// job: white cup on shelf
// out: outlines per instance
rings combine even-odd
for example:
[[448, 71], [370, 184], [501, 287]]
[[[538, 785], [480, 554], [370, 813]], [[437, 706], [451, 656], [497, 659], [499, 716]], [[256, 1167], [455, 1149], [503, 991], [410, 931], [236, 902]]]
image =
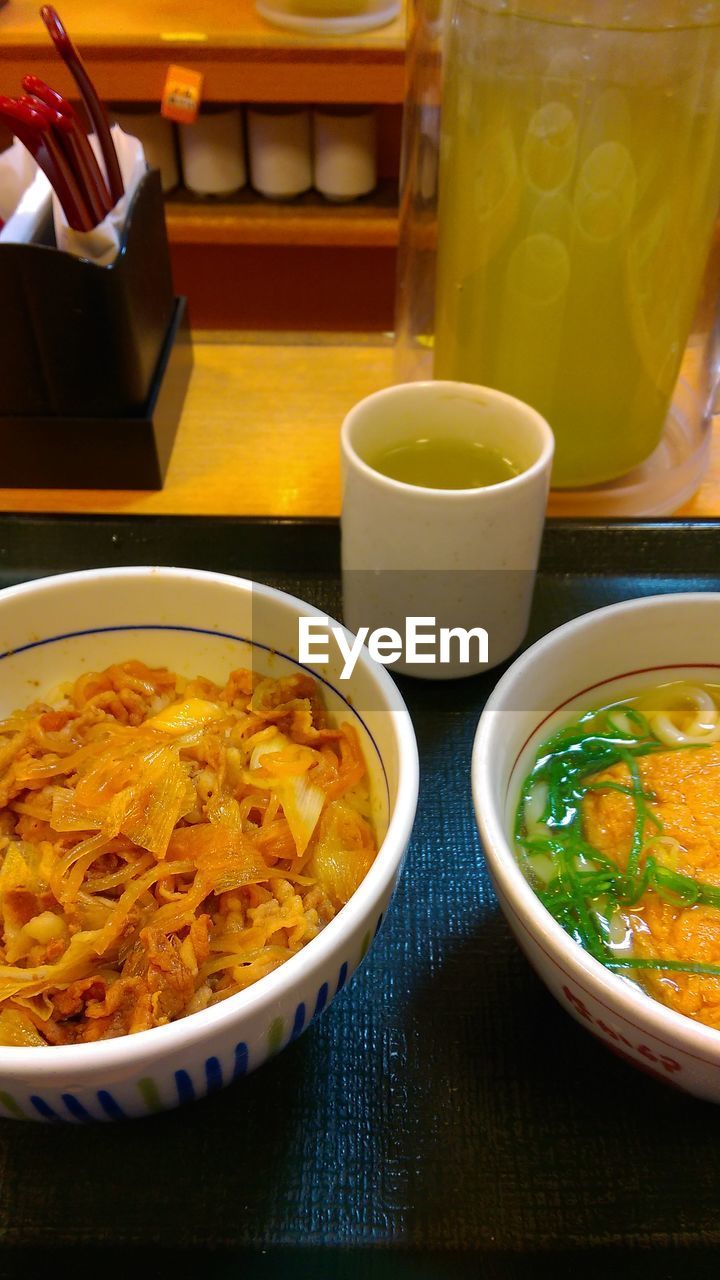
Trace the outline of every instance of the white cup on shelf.
[[376, 110], [371, 106], [324, 106], [315, 108], [313, 120], [314, 148], [314, 184], [318, 191], [330, 200], [339, 202], [352, 200], [368, 194], [377, 184], [376, 135]]
[[220, 196], [232, 194], [244, 186], [247, 180], [245, 158], [242, 111], [238, 106], [217, 110], [212, 108], [204, 109], [193, 124], [183, 125], [179, 133], [184, 184], [190, 191], [203, 196]]
[[311, 115], [307, 107], [275, 104], [249, 107], [247, 113], [248, 151], [251, 186], [261, 194], [272, 199], [290, 199], [308, 190], [312, 185]]
[[255, 0], [255, 6], [260, 16], [272, 25], [309, 35], [334, 36], [345, 36], [382, 27], [395, 20], [401, 14], [401, 0]]
[[124, 106], [122, 112], [111, 112], [112, 116], [126, 134], [138, 138], [142, 144], [148, 167], [159, 169], [163, 193], [167, 193], [173, 190], [179, 185], [180, 179], [174, 126], [172, 122], [161, 115], [159, 108], [135, 110]]

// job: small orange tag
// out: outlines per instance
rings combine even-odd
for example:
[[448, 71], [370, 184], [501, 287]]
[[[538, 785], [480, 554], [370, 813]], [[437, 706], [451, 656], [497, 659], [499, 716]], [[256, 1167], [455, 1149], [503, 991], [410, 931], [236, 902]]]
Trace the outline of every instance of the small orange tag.
[[193, 123], [197, 117], [201, 100], [203, 78], [202, 74], [193, 70], [171, 64], [168, 70], [161, 100], [161, 115], [170, 120], [183, 124]]

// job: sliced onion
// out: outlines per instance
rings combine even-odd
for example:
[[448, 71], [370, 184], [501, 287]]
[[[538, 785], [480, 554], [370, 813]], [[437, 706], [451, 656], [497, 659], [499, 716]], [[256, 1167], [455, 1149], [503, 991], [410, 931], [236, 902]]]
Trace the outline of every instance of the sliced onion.
[[317, 824], [325, 802], [325, 793], [321, 788], [309, 781], [307, 775], [303, 774], [285, 778], [275, 784], [274, 789], [281, 800], [283, 810], [299, 856], [305, 852]]
[[189, 698], [182, 702], [174, 702], [144, 723], [146, 727], [174, 736], [178, 736], [190, 733], [222, 717], [223, 711], [217, 704], [198, 698]]
[[46, 1046], [46, 1041], [38, 1032], [31, 1018], [25, 1013], [18, 1009], [7, 1009], [0, 1012], [0, 1043], [4, 1046], [27, 1047]]
[[277, 753], [291, 745], [291, 740], [279, 731], [276, 732], [256, 744], [251, 754], [249, 765], [251, 770], [257, 769], [261, 762], [264, 755], [271, 753]]

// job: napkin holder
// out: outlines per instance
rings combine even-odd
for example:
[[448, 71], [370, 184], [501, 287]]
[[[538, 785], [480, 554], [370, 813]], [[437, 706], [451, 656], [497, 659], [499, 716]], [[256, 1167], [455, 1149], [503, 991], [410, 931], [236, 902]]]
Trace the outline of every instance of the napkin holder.
[[103, 266], [56, 250], [50, 227], [41, 237], [44, 243], [0, 244], [0, 292], [7, 320], [0, 349], [0, 487], [133, 489], [162, 487], [193, 362], [185, 300], [174, 296], [159, 173], [151, 169], [142, 179], [132, 199], [119, 251], [111, 265]]

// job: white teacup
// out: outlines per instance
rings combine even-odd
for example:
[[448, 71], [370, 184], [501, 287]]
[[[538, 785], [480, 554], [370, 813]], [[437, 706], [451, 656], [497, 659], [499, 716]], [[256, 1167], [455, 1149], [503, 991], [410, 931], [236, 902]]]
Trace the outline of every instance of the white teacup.
[[[514, 653], [526, 635], [547, 500], [554, 442], [550, 427], [535, 409], [500, 391], [453, 381], [428, 381], [398, 385], [371, 395], [357, 404], [344, 419], [341, 435], [343, 481], [342, 540], [344, 622], [353, 633], [367, 627], [369, 652], [397, 671], [426, 678], [456, 678], [494, 667]], [[486, 487], [444, 489], [425, 487], [389, 478], [372, 465], [379, 452], [412, 439], [441, 437], [488, 446], [510, 459], [519, 474]]]

